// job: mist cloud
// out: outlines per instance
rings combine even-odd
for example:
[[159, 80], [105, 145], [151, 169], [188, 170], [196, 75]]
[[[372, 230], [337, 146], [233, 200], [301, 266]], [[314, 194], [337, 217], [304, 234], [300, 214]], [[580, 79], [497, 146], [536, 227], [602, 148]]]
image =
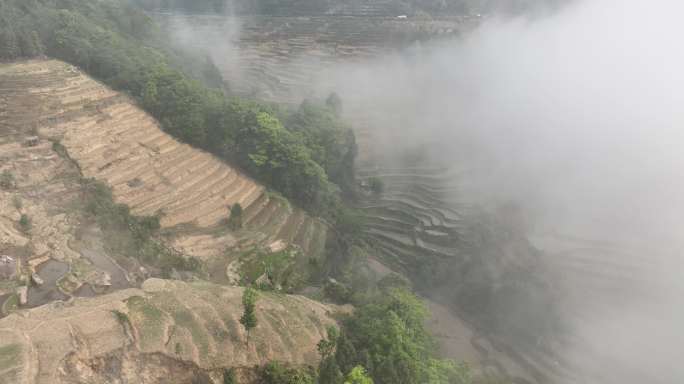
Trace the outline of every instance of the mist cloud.
[[[585, 383], [684, 383], [680, 349], [684, 341], [684, 276], [682, 220], [684, 213], [684, 54], [682, 47], [684, 3], [672, 0], [583, 0], [543, 18], [488, 19], [480, 27], [456, 40], [416, 45], [405, 51], [354, 63], [318, 64], [304, 52], [279, 69], [283, 74], [306, 66], [310, 83], [292, 85], [292, 91], [306, 97], [339, 92], [351, 123], [370, 127], [381, 139], [372, 146], [387, 157], [420, 144], [429, 148], [435, 161], [459, 169], [453, 181], [464, 193], [457, 198], [485, 206], [513, 200], [522, 206], [531, 218], [530, 238], [552, 258], [570, 255], [573, 245], [554, 238], [578, 238], [603, 245], [580, 250], [588, 260], [597, 259], [596, 272], [605, 274], [606, 284], [618, 287], [618, 294], [608, 294], [572, 280], [568, 281], [569, 297], [565, 310], [572, 329], [571, 340], [561, 352]], [[176, 27], [184, 44], [206, 45], [229, 74], [245, 67], [235, 42], [238, 32], [234, 21], [226, 21], [225, 30]], [[572, 274], [561, 268], [559, 275]]]
[[[586, 382], [625, 383], [684, 383], [680, 347], [684, 341], [684, 277], [682, 219], [684, 212], [684, 55], [680, 40], [684, 33], [684, 4], [676, 1], [588, 0], [566, 7], [563, 11], [542, 19], [491, 19], [460, 40], [415, 47], [407, 53], [334, 69], [322, 75], [323, 90], [336, 89], [353, 109], [366, 108], [372, 127], [381, 132], [386, 151], [409, 147], [421, 142], [430, 143], [436, 158], [444, 163], [472, 170], [458, 182], [469, 186], [470, 197], [485, 205], [512, 200], [525, 207], [535, 224], [531, 234], [571, 236], [608, 244], [612, 255], [605, 256], [598, 250], [587, 250], [587, 257], [596, 257], [596, 270], [618, 285], [619, 295], [581, 289], [565, 304], [574, 339], [563, 352]], [[551, 255], [568, 247], [541, 240], [538, 245]], [[609, 256], [616, 266], [604, 271], [604, 258]], [[626, 269], [624, 281], [613, 276]], [[569, 290], [584, 284], [570, 281]]]

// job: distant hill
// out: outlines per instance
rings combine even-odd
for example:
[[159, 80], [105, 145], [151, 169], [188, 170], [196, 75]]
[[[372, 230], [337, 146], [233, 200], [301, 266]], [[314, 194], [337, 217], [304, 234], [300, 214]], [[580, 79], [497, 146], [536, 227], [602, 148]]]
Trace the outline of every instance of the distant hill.
[[216, 13], [229, 12], [239, 14], [254, 14], [290, 16], [297, 15], [329, 15], [352, 16], [430, 16], [434, 17], [464, 15], [484, 13], [522, 13], [542, 7], [554, 7], [564, 3], [569, 0], [341, 0], [258, 0], [252, 1], [242, 0], [130, 0], [149, 10], [181, 10], [198, 13]]

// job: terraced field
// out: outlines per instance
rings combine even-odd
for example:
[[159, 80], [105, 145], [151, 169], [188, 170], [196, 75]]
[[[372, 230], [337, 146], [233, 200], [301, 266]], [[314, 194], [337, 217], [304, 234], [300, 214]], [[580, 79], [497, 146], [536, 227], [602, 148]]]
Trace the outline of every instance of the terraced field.
[[[119, 287], [128, 286], [128, 280], [122, 271], [104, 268], [94, 261], [109, 259], [104, 249], [94, 253], [90, 243], [84, 242], [81, 235], [89, 224], [83, 220], [81, 201], [82, 193], [81, 176], [77, 167], [58, 153], [51, 141], [33, 137], [37, 129], [31, 114], [14, 107], [25, 90], [14, 90], [7, 67], [3, 66], [0, 70], [0, 171], [8, 181], [0, 190], [0, 254], [12, 257], [17, 268], [13, 278], [0, 281], [0, 294], [10, 301], [14, 292], [27, 300], [22, 305], [34, 306], [41, 305], [55, 298], [63, 298], [85, 285], [110, 285], [112, 276]], [[64, 270], [54, 276], [42, 273], [50, 263], [64, 266]], [[60, 291], [54, 282], [63, 277], [68, 278], [70, 284]], [[94, 243], [102, 242], [101, 232], [91, 236]], [[40, 113], [43, 104], [38, 103], [34, 106], [36, 113]], [[31, 280], [46, 282], [42, 285], [31, 286]], [[27, 297], [22, 292], [29, 292]]]
[[254, 366], [277, 360], [298, 365], [315, 365], [319, 358], [316, 345], [326, 334], [326, 327], [335, 323], [331, 316], [337, 309], [302, 297], [261, 293], [256, 308], [259, 323], [248, 338], [240, 324], [242, 288], [199, 283], [188, 284], [176, 281], [152, 279], [145, 282], [140, 289], [129, 289], [96, 298], [78, 299], [66, 305], [48, 305], [0, 320], [0, 382], [22, 384], [27, 383], [46, 384], [132, 382], [184, 384], [200, 378], [213, 378], [214, 382], [222, 382], [223, 369], [233, 367], [240, 373], [251, 372]]
[[265, 16], [243, 17], [232, 17], [165, 13], [154, 15], [155, 19], [182, 43], [193, 49], [205, 49], [214, 59], [233, 93], [281, 103], [299, 104], [303, 97], [318, 97], [321, 89], [331, 90], [335, 78], [331, 76], [333, 68], [342, 62], [355, 62], [385, 54], [413, 45], [422, 40], [452, 37], [475, 25], [476, 20], [459, 17], [444, 18], [428, 21], [398, 19], [394, 17], [374, 17], [372, 12], [366, 15], [361, 11], [352, 13], [348, 16], [274, 17]]
[[[321, 256], [327, 230], [324, 225], [266, 190], [263, 186], [209, 154], [181, 143], [162, 131], [156, 121], [141, 110], [128, 98], [109, 89], [66, 64], [58, 61], [33, 61], [2, 66], [0, 74], [0, 94], [13, 95], [4, 100], [14, 125], [26, 126], [41, 137], [61, 143], [84, 177], [102, 180], [111, 187], [117, 202], [127, 204], [135, 215], [159, 215], [168, 243], [182, 252], [209, 261], [221, 256], [223, 272], [229, 260], [222, 257], [227, 253], [235, 254], [247, 247], [267, 247], [275, 243], [283, 243], [307, 258]], [[244, 207], [243, 230], [230, 232], [224, 223], [229, 216], [229, 207], [236, 202]]]
[[[562, 235], [557, 233], [538, 233], [533, 238], [535, 245], [546, 251], [546, 260], [555, 272], [555, 281], [565, 294], [562, 300], [563, 316], [569, 327], [561, 338], [561, 343], [555, 349], [563, 352], [554, 363], [540, 355], [534, 357], [537, 364], [555, 368], [564, 373], [565, 382], [584, 382], [607, 383], [633, 381], [659, 383], [670, 383], [680, 372], [669, 370], [658, 372], [644, 368], [667, 364], [670, 356], [666, 353], [656, 358], [647, 353], [642, 359], [644, 366], [635, 366], [629, 352], [616, 350], [613, 346], [621, 344], [640, 345], [633, 353], [640, 357], [648, 349], [657, 349], [665, 342], [677, 337], [673, 334], [661, 333], [673, 328], [673, 323], [681, 322], [681, 316], [671, 309], [674, 303], [662, 299], [673, 292], [682, 292], [681, 283], [667, 266], [672, 264], [667, 253], [673, 251], [654, 248], [652, 243], [639, 244], [640, 239], [632, 239], [625, 243], [603, 240], [594, 232], [595, 237]], [[651, 316], [662, 317], [654, 322]], [[648, 323], [648, 329], [639, 329]]]

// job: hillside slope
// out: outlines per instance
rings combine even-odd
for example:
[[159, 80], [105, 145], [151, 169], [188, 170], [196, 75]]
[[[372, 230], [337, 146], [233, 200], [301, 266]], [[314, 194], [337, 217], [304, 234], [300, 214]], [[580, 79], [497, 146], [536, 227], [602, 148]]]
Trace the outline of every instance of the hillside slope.
[[[261, 185], [208, 153], [180, 143], [161, 130], [157, 122], [141, 110], [127, 97], [113, 91], [84, 75], [79, 70], [63, 62], [37, 60], [0, 66], [0, 94], [12, 96], [3, 98], [6, 113], [0, 117], [4, 130], [28, 134], [34, 133], [62, 144], [71, 159], [75, 161], [84, 177], [101, 180], [111, 187], [116, 201], [128, 205], [134, 215], [161, 215], [161, 224], [169, 244], [183, 253], [208, 261], [254, 246], [268, 247], [274, 243], [288, 245], [305, 257], [319, 257], [325, 244], [326, 226], [269, 192]], [[229, 217], [229, 206], [238, 202], [244, 209], [243, 230], [229, 231], [224, 221]]]
[[257, 305], [258, 326], [250, 333], [248, 344], [244, 329], [239, 322], [242, 311], [241, 297], [243, 288], [219, 286], [207, 283], [189, 283], [152, 279], [145, 282], [141, 289], [129, 289], [103, 296], [50, 305], [12, 315], [0, 321], [0, 383], [34, 384], [138, 382], [153, 383], [186, 383], [199, 379], [206, 383], [219, 382], [224, 367], [240, 368], [246, 376], [255, 365], [262, 365], [271, 360], [279, 360], [297, 365], [316, 364], [318, 359], [316, 345], [325, 335], [325, 328], [335, 322], [329, 317], [333, 308], [302, 297], [261, 293]]

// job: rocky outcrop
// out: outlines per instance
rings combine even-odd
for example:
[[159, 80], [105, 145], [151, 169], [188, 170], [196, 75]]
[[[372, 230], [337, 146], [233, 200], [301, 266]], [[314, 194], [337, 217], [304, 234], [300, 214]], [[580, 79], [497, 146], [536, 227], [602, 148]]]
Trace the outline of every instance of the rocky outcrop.
[[98, 297], [76, 299], [65, 303], [59, 302], [14, 314], [0, 321], [0, 382], [23, 384], [110, 383], [185, 383], [192, 382], [219, 383], [224, 368], [233, 367], [246, 373], [255, 367], [272, 360], [284, 361], [296, 365], [316, 365], [318, 358], [316, 343], [326, 335], [326, 327], [335, 323], [330, 316], [335, 308], [298, 296], [260, 293], [256, 308], [258, 324], [248, 337], [239, 322], [242, 311], [241, 299], [243, 288], [219, 286], [207, 283], [195, 283], [150, 279], [143, 284], [141, 289], [129, 289]]

